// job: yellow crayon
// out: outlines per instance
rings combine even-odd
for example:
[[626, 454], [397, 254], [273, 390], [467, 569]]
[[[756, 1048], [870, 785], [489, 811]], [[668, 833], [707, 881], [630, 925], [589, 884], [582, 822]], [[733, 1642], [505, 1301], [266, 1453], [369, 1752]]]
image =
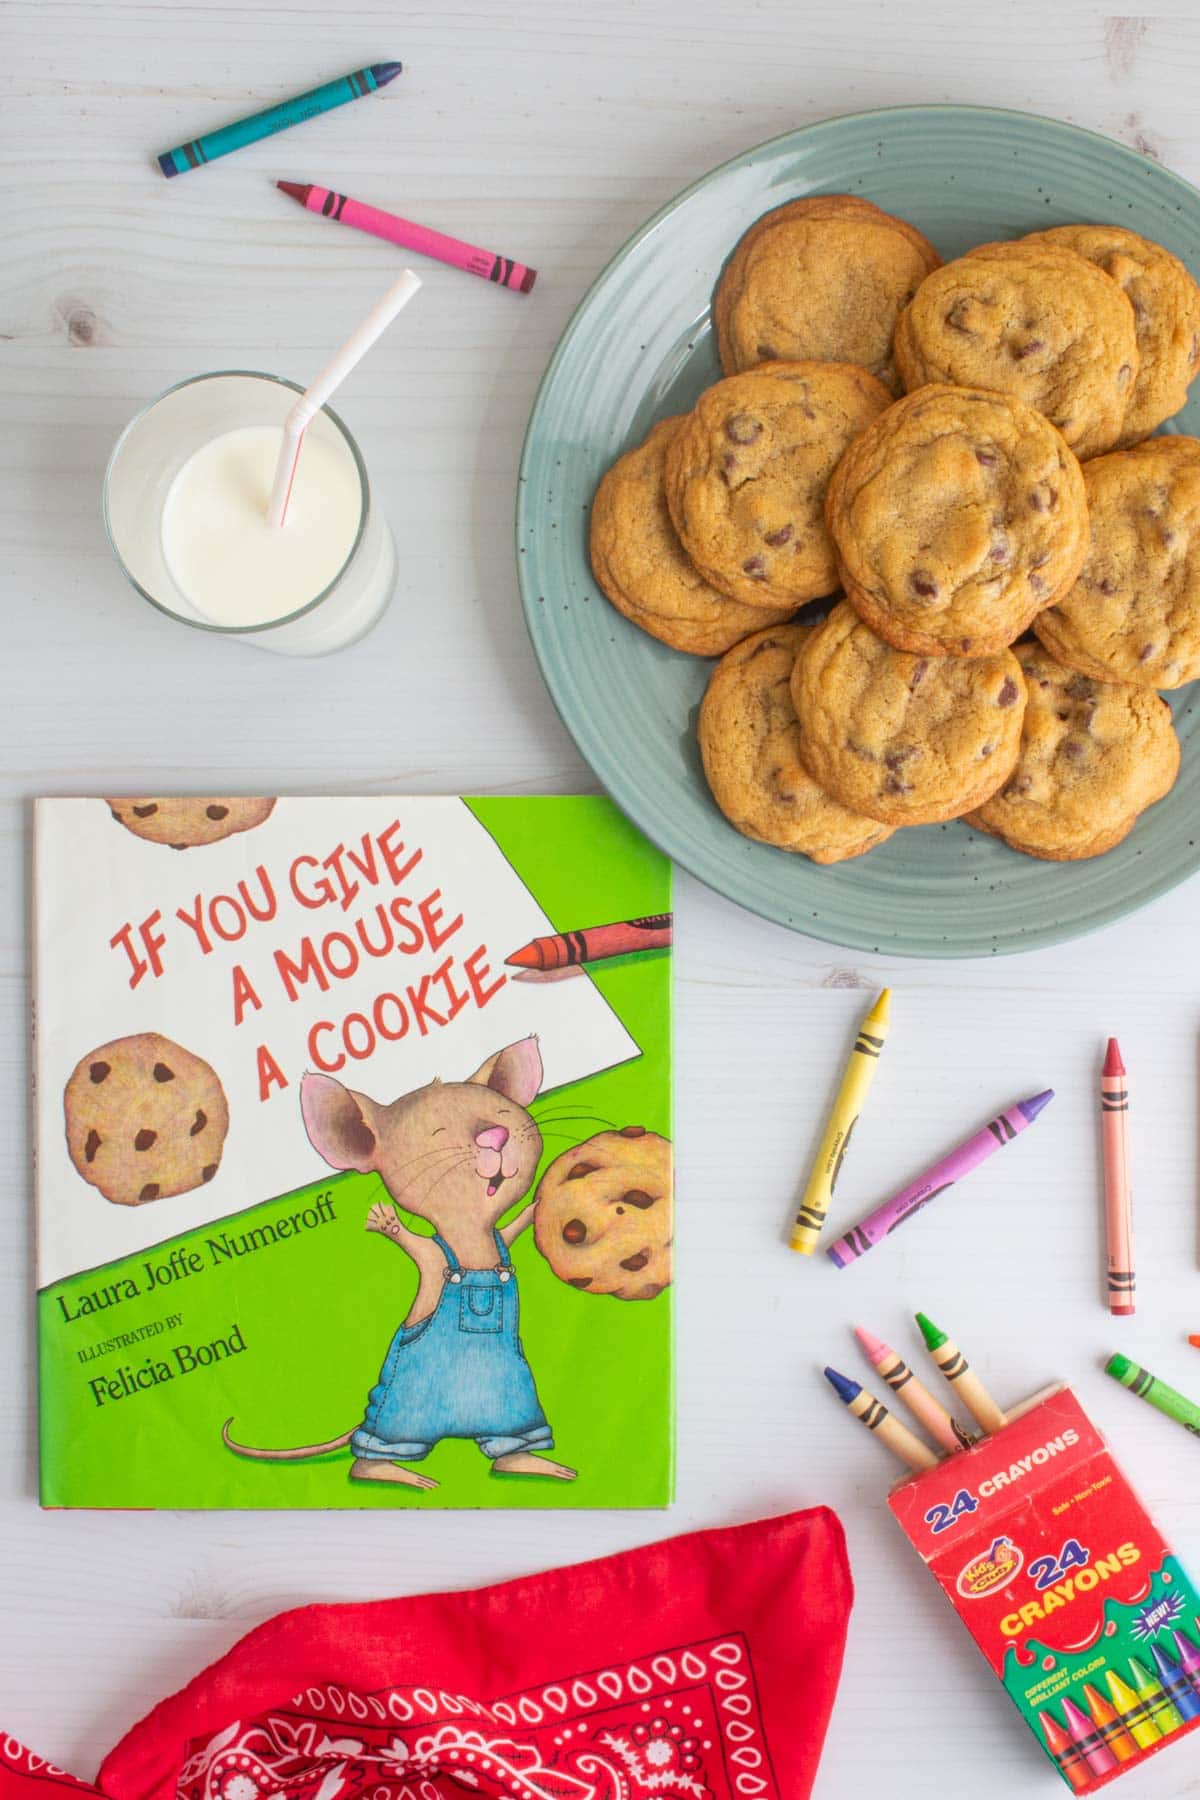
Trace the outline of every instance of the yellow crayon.
[[1122, 1722], [1140, 1749], [1147, 1749], [1159, 1742], [1163, 1734], [1151, 1718], [1151, 1707], [1148, 1700], [1140, 1698], [1114, 1670], [1106, 1669], [1104, 1673], [1113, 1703]]
[[987, 1433], [994, 1432], [1007, 1424], [1006, 1416], [996, 1404], [955, 1343], [924, 1314], [918, 1313], [916, 1318], [927, 1348], [939, 1370], [954, 1387], [962, 1402]]
[[897, 1456], [911, 1469], [922, 1470], [935, 1466], [939, 1459], [928, 1446], [890, 1413], [886, 1407], [861, 1385], [827, 1366], [823, 1372], [834, 1390], [852, 1414], [858, 1418]]
[[789, 1246], [802, 1255], [813, 1255], [823, 1227], [848, 1144], [862, 1110], [886, 1039], [890, 1021], [890, 989], [884, 988], [862, 1022], [833, 1105], [793, 1226]]

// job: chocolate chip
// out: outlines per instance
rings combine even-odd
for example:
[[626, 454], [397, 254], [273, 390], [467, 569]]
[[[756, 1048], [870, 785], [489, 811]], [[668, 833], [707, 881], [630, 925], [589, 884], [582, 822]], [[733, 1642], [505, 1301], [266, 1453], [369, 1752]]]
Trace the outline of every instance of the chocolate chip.
[[573, 1218], [565, 1223], [561, 1230], [562, 1239], [568, 1244], [578, 1246], [586, 1242], [588, 1234], [586, 1223], [577, 1218]]
[[1057, 710], [1056, 713], [1057, 718], [1061, 721], [1067, 721], [1070, 717], [1070, 712], [1067, 710]]
[[732, 471], [737, 465], [737, 457], [731, 452], [725, 452], [722, 458], [722, 467], [725, 472]]
[[1045, 341], [1035, 337], [1027, 340], [1023, 345], [1011, 347], [1014, 360], [1023, 360], [1045, 348]]
[[1002, 797], [1008, 798], [1015, 797], [1028, 792], [1032, 785], [1032, 777], [1026, 774], [1020, 774], [1013, 777], [1006, 785], [1003, 790]]
[[793, 536], [793, 524], [789, 522], [775, 531], [765, 535], [765, 543], [772, 547], [778, 547], [786, 544]]
[[997, 706], [1001, 708], [1007, 708], [1012, 706], [1018, 697], [1018, 690], [1016, 682], [1010, 677], [1005, 677], [996, 699]]
[[1090, 678], [1076, 673], [1066, 684], [1065, 691], [1069, 698], [1080, 700], [1084, 700], [1094, 697], [1096, 690], [1096, 685]]
[[742, 572], [754, 579], [765, 579], [766, 573], [766, 567], [764, 559], [761, 555], [755, 555], [744, 562], [742, 566]]
[[735, 413], [724, 424], [725, 435], [731, 442], [741, 445], [752, 444], [762, 433], [762, 424], [747, 413]]
[[1041, 483], [1029, 493], [1029, 504], [1032, 510], [1039, 512], [1055, 509], [1058, 499], [1058, 491], [1046, 483]]
[[965, 654], [971, 650], [972, 640], [970, 637], [965, 637], [960, 640], [961, 651]]
[[977, 461], [980, 465], [986, 468], [994, 467], [998, 460], [995, 452], [977, 448], [974, 453]]
[[900, 795], [912, 793], [912, 785], [904, 782], [896, 774], [890, 774], [883, 783], [883, 792]]
[[595, 1171], [600, 1165], [584, 1160], [572, 1165], [565, 1178], [567, 1180], [579, 1179]]
[[1164, 526], [1160, 531], [1160, 537], [1164, 546], [1169, 546], [1174, 543], [1176, 536], [1175, 531]]
[[1078, 761], [1084, 756], [1086, 747], [1079, 739], [1072, 737], [1067, 737], [1061, 746], [1063, 754], [1070, 760]]
[[169, 1066], [160, 1061], [153, 1066], [153, 1077], [157, 1083], [166, 1083], [174, 1080], [174, 1072]]
[[1116, 591], [1117, 583], [1110, 578], [1106, 577], [1090, 583], [1100, 592], [1106, 595], [1111, 595]]
[[569, 1279], [568, 1283], [571, 1287], [582, 1290], [589, 1288], [591, 1285], [591, 1277], [578, 1277]]
[[1035, 594], [1044, 594], [1047, 590], [1047, 585], [1044, 579], [1039, 575], [1031, 572], [1028, 578], [1030, 587]]
[[620, 1197], [624, 1204], [640, 1210], [648, 1210], [656, 1204], [655, 1198], [641, 1190], [628, 1190]]
[[155, 814], [158, 810], [157, 803], [152, 802], [143, 806], [135, 806], [131, 809], [136, 818], [146, 818]]
[[1155, 647], [1153, 643], [1147, 643], [1140, 648], [1138, 655], [1139, 662], [1144, 662], [1150, 659], [1154, 653]]
[[194, 1137], [204, 1130], [208, 1122], [207, 1117], [203, 1110], [198, 1109], [196, 1113], [194, 1121], [189, 1131], [189, 1136]]
[[134, 1140], [134, 1146], [137, 1151], [143, 1152], [149, 1149], [156, 1141], [157, 1133], [149, 1128], [142, 1128], [137, 1133]]
[[1003, 563], [1008, 559], [1010, 547], [1006, 537], [994, 544], [989, 554], [989, 560], [995, 563]]
[[979, 752], [980, 759], [987, 759], [994, 751], [995, 745], [989, 742], [983, 745]]
[[904, 763], [920, 756], [922, 752], [918, 746], [905, 746], [887, 753], [883, 759], [885, 767], [894, 772], [902, 767]]
[[99, 1133], [94, 1129], [89, 1132], [84, 1149], [85, 1161], [90, 1164], [101, 1146], [102, 1140]]
[[211, 804], [206, 807], [206, 816], [210, 819], [216, 821], [222, 820], [228, 816], [229, 811], [228, 807]]
[[182, 843], [177, 843], [170, 846], [173, 850], [180, 851], [184, 851], [188, 846]]
[[630, 1272], [637, 1272], [646, 1267], [650, 1259], [650, 1249], [644, 1249], [627, 1258], [621, 1260], [619, 1266]]
[[146, 1184], [139, 1193], [139, 1202], [151, 1201], [157, 1198], [160, 1192], [160, 1184], [152, 1182]]
[[201, 1179], [202, 1183], [208, 1183], [215, 1176], [218, 1166], [217, 1162], [204, 1166], [201, 1172]]
[[930, 571], [923, 569], [916, 569], [911, 572], [908, 578], [908, 585], [913, 592], [922, 597], [935, 597], [938, 592], [938, 584]]
[[962, 296], [955, 300], [944, 316], [945, 322], [951, 329], [967, 335], [975, 335], [972, 325], [967, 323], [972, 299], [967, 296]]
[[90, 1064], [89, 1071], [90, 1080], [94, 1084], [100, 1084], [106, 1079], [110, 1072], [110, 1064], [105, 1061], [96, 1061]]
[[915, 665], [910, 676], [909, 683], [909, 690], [914, 692], [920, 684], [928, 670], [929, 666], [929, 659], [921, 659]]
[[639, 1125], [628, 1125], [620, 1129], [619, 1134], [624, 1137], [637, 1138], [646, 1135], [646, 1128]]
[[756, 346], [756, 352], [757, 356], [760, 361], [771, 361], [780, 360], [777, 350], [768, 344], [761, 343]]

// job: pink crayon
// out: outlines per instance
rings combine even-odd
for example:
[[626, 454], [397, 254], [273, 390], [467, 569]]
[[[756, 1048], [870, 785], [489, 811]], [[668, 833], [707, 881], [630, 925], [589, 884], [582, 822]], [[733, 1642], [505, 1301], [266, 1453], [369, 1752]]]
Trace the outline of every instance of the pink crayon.
[[1033, 1122], [1054, 1096], [1052, 1088], [1022, 1101], [1002, 1113], [897, 1194], [890, 1198], [826, 1250], [830, 1258], [839, 1269], [859, 1258], [938, 1195], [958, 1181], [1002, 1147], [1010, 1143]]
[[903, 1399], [909, 1410], [944, 1450], [952, 1454], [971, 1445], [973, 1440], [940, 1404], [923, 1384], [902, 1357], [881, 1340], [863, 1328], [855, 1327], [855, 1336], [868, 1359], [881, 1375], [893, 1392]]
[[1132, 1233], [1132, 1206], [1128, 1138], [1129, 1095], [1127, 1074], [1116, 1038], [1109, 1037], [1100, 1082], [1106, 1228], [1107, 1294], [1110, 1313], [1117, 1316], [1135, 1313], [1135, 1270]]
[[1064, 1697], [1062, 1701], [1063, 1714], [1071, 1737], [1081, 1752], [1089, 1771], [1097, 1775], [1109, 1773], [1118, 1766], [1118, 1760], [1106, 1743], [1098, 1726], [1085, 1716], [1069, 1697]]
[[316, 212], [410, 250], [471, 273], [515, 291], [528, 294], [536, 280], [537, 270], [336, 192], [316, 185], [277, 181], [277, 187], [311, 211]]

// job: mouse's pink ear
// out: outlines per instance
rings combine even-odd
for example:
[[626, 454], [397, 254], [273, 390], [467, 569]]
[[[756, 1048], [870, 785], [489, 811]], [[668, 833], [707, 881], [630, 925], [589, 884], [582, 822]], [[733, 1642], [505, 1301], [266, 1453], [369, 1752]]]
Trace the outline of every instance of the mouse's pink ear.
[[308, 1136], [315, 1149], [333, 1168], [368, 1173], [377, 1169], [377, 1136], [373, 1124], [374, 1105], [366, 1097], [353, 1092], [331, 1077], [309, 1073], [302, 1078], [300, 1097], [302, 1114]]
[[543, 1078], [543, 1066], [536, 1036], [530, 1036], [506, 1047], [484, 1062], [468, 1080], [486, 1086], [526, 1108], [538, 1094]]

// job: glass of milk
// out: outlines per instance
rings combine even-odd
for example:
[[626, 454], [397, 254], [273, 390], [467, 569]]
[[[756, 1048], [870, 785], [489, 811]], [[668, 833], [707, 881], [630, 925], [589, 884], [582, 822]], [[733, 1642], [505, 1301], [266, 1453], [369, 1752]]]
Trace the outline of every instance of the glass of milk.
[[113, 551], [130, 582], [154, 607], [189, 626], [292, 655], [320, 655], [345, 647], [370, 631], [388, 605], [396, 575], [395, 549], [387, 523], [372, 502], [366, 469], [356, 443], [339, 417], [325, 406], [307, 426], [284, 525], [269, 526], [266, 514], [285, 418], [302, 389], [282, 378], [246, 370], [199, 375], [166, 391], [130, 422], [115, 446], [104, 480], [104, 519]]

